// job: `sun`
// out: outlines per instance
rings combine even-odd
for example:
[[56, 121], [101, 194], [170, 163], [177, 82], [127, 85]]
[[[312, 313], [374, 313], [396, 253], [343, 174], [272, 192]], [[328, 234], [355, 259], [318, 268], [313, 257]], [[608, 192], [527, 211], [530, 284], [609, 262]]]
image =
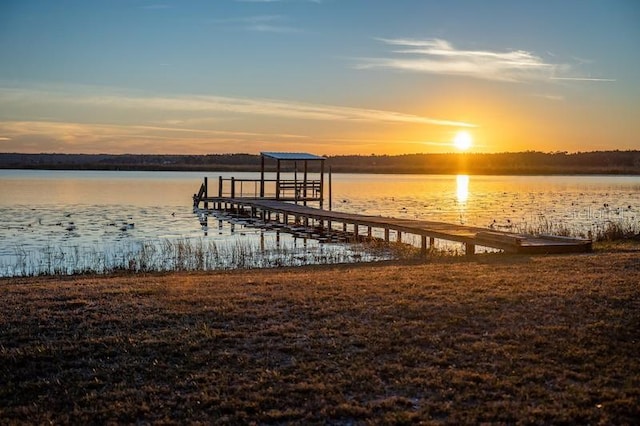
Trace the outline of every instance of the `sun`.
[[459, 131], [455, 136], [453, 140], [453, 144], [457, 149], [461, 151], [465, 151], [471, 148], [472, 144], [472, 137], [469, 132], [465, 131]]

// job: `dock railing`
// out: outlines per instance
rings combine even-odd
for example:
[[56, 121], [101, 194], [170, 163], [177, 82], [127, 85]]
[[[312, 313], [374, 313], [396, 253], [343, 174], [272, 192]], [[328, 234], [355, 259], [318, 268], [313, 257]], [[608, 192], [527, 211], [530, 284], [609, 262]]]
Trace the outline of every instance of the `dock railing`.
[[218, 197], [243, 198], [245, 197], [250, 198], [256, 198], [260, 197], [260, 189], [261, 181], [258, 179], [238, 179], [233, 177], [229, 178], [225, 178], [219, 177], [218, 188]]
[[[234, 198], [251, 198], [270, 199], [284, 201], [304, 202], [311, 201], [320, 201], [322, 196], [322, 181], [309, 179], [305, 180], [289, 179], [250, 179], [224, 178], [220, 176], [218, 179], [218, 186], [217, 197]], [[199, 190], [198, 194], [194, 194], [194, 203], [198, 203], [206, 198], [210, 196], [208, 179], [206, 177]]]

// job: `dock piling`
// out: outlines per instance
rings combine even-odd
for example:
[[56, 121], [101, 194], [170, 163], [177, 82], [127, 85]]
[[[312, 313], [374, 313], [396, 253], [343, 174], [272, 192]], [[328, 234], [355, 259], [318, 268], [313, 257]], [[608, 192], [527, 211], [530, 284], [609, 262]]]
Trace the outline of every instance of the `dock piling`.
[[205, 200], [208, 199], [208, 178], [206, 177], [204, 177], [204, 184], [203, 182], [204, 188], [204, 195], [205, 201], [204, 205], [205, 209], [208, 209], [208, 201]]

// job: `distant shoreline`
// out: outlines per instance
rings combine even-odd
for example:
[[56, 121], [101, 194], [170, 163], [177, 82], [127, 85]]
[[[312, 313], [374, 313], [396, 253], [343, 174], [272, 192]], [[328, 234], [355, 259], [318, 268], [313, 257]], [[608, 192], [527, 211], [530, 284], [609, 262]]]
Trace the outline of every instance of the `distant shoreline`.
[[[606, 171], [574, 171], [568, 172], [556, 171], [552, 172], [542, 171], [537, 172], [533, 171], [529, 172], [494, 172], [490, 173], [478, 172], [422, 172], [400, 171], [389, 171], [361, 170], [355, 171], [333, 170], [332, 173], [343, 174], [352, 174], [399, 175], [423, 175], [427, 176], [438, 175], [461, 175], [459, 174], [478, 176], [640, 176], [640, 172], [636, 171], [620, 171], [616, 170]], [[96, 168], [65, 168], [43, 167], [0, 167], [0, 170], [30, 170], [53, 171], [94, 171], [98, 172], [102, 171], [123, 172], [198, 172], [209, 173], [213, 172], [230, 173], [236, 172], [241, 173], [246, 173], [259, 172], [259, 170], [247, 169], [237, 169], [231, 168], [227, 169], [211, 168]]]
[[[431, 154], [346, 156], [326, 156], [325, 171], [331, 170], [336, 173], [373, 174], [461, 174], [484, 175], [640, 175], [640, 151], [604, 151], [577, 153], [558, 152], [554, 153], [530, 152], [483, 154], [472, 153], [458, 154]], [[0, 169], [140, 171], [187, 171], [260, 172], [260, 156], [248, 154], [172, 155], [98, 154], [45, 154], [0, 153]], [[285, 164], [282, 171], [293, 171], [293, 164]]]

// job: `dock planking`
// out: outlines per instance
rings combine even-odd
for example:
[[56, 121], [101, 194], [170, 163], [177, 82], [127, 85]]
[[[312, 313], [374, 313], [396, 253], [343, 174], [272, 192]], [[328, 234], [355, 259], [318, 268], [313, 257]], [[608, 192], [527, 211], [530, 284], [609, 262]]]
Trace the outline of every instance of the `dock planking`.
[[[330, 168], [328, 181], [329, 197], [329, 210], [323, 209], [325, 184], [324, 177], [324, 157], [306, 153], [290, 153], [262, 152], [260, 179], [226, 179], [220, 176], [218, 180], [218, 195], [212, 198], [208, 195], [209, 185], [206, 177], [194, 199], [194, 207], [199, 209], [202, 202], [206, 211], [211, 203], [214, 210], [225, 210], [270, 220], [272, 215], [276, 215], [275, 221], [289, 224], [292, 216], [295, 223], [303, 223], [307, 228], [314, 221], [317, 228], [334, 229], [334, 223], [342, 223], [342, 231], [356, 237], [360, 237], [360, 227], [367, 227], [367, 235], [371, 237], [373, 228], [383, 229], [385, 241], [390, 242], [390, 231], [395, 232], [396, 242], [401, 242], [403, 234], [420, 235], [422, 255], [426, 255], [428, 246], [432, 248], [436, 239], [450, 241], [464, 244], [466, 255], [473, 255], [477, 246], [493, 248], [513, 253], [536, 254], [590, 252], [592, 247], [591, 240], [586, 240], [553, 236], [535, 236], [442, 222], [366, 215], [335, 211], [331, 209], [331, 173]], [[275, 179], [266, 179], [267, 161], [275, 162]], [[289, 175], [293, 171], [293, 179], [284, 177], [285, 164], [289, 164]], [[302, 176], [298, 176], [298, 163], [302, 163]], [[310, 207], [308, 203], [318, 203], [318, 208]], [[314, 163], [316, 168], [315, 179], [312, 175]]]
[[347, 225], [351, 226], [350, 235], [359, 236], [359, 226], [367, 227], [370, 235], [372, 227], [384, 230], [385, 240], [390, 241], [390, 231], [395, 231], [397, 240], [401, 240], [403, 234], [410, 234], [422, 237], [422, 252], [426, 253], [428, 239], [431, 247], [436, 239], [451, 241], [464, 244], [466, 254], [470, 255], [475, 254], [475, 247], [480, 246], [502, 250], [509, 253], [538, 254], [589, 252], [592, 246], [591, 240], [586, 240], [553, 236], [537, 236], [500, 231], [477, 227], [433, 221], [367, 215], [327, 210], [276, 200], [253, 198], [202, 197], [197, 200], [196, 207], [201, 202], [205, 203], [205, 209], [211, 203], [215, 210], [230, 210], [237, 213], [243, 213], [258, 217], [269, 218], [276, 214], [275, 220], [287, 223], [291, 217], [297, 222], [309, 223], [314, 220], [319, 228], [331, 228], [334, 223], [343, 224], [343, 229], [347, 231]]

